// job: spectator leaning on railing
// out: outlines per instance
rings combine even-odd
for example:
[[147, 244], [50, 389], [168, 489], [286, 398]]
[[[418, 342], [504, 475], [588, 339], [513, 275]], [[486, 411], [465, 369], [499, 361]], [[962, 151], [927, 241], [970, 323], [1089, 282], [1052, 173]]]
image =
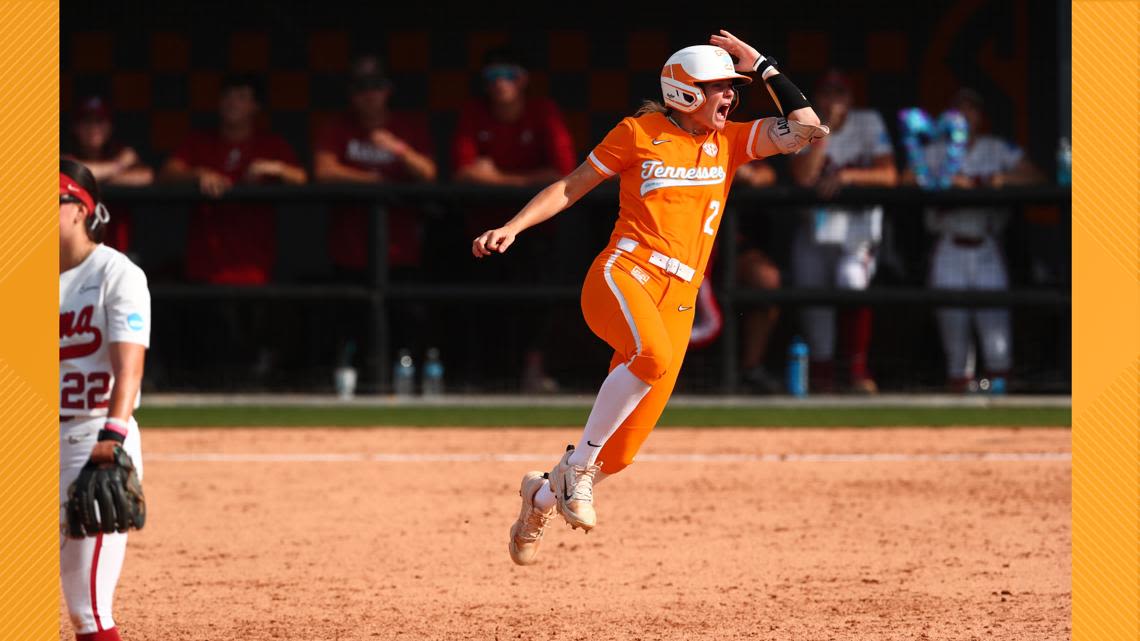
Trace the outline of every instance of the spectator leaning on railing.
[[[365, 56], [354, 62], [348, 92], [352, 110], [320, 128], [315, 137], [313, 170], [315, 180], [322, 182], [378, 183], [432, 181], [437, 177], [437, 166], [430, 154], [431, 138], [424, 122], [390, 110], [389, 103], [393, 88], [377, 57]], [[331, 213], [328, 242], [330, 257], [340, 276], [356, 281], [363, 280], [369, 264], [368, 206], [347, 205], [334, 208]], [[420, 211], [404, 208], [391, 208], [388, 213], [388, 264], [398, 269], [418, 267], [421, 261], [423, 224]]]
[[[897, 174], [891, 141], [881, 116], [871, 109], [852, 109], [853, 97], [849, 81], [840, 73], [833, 71], [825, 75], [815, 91], [816, 108], [823, 122], [831, 127], [831, 134], [790, 159], [790, 169], [796, 184], [816, 188], [825, 200], [846, 185], [891, 187], [897, 184]], [[876, 267], [876, 249], [882, 237], [882, 206], [856, 207], [823, 205], [806, 211], [794, 243], [792, 257], [794, 282], [799, 287], [862, 290], [869, 286]], [[836, 316], [834, 307], [809, 307], [802, 311], [803, 324], [810, 350], [812, 390], [829, 391], [834, 387], [834, 364], [836, 348]], [[868, 369], [868, 353], [871, 336], [871, 309], [865, 305], [843, 309], [839, 316], [838, 328], [849, 358], [851, 390], [862, 393], [874, 393], [879, 390]]]
[[[135, 150], [115, 139], [113, 133], [112, 114], [105, 100], [94, 94], [81, 100], [76, 110], [71, 135], [61, 157], [79, 161], [89, 168], [99, 184], [142, 186], [150, 184], [155, 176], [153, 170], [142, 162]], [[107, 227], [104, 243], [122, 252], [128, 251], [130, 243], [131, 215], [124, 206], [116, 206], [114, 217]]]
[[[178, 148], [163, 168], [159, 178], [170, 181], [193, 181], [205, 195], [217, 198], [237, 183], [305, 183], [306, 174], [288, 143], [279, 135], [259, 130], [256, 119], [260, 106], [257, 80], [249, 77], [230, 77], [223, 82], [219, 102], [219, 129], [194, 133]], [[230, 285], [261, 285], [270, 281], [276, 258], [276, 218], [273, 204], [243, 202], [203, 202], [193, 207], [188, 228], [185, 265], [188, 281]], [[248, 366], [251, 377], [260, 383], [273, 371], [276, 359], [274, 346], [285, 343], [282, 317], [272, 319], [265, 305], [255, 305], [242, 314], [233, 304], [225, 304], [218, 313], [198, 314], [194, 307], [183, 322], [192, 324], [192, 341], [183, 357], [187, 368], [208, 371], [216, 366], [210, 359], [234, 360]]]
[[[528, 75], [519, 58], [506, 49], [496, 49], [485, 56], [482, 72], [485, 100], [471, 101], [462, 111], [453, 146], [455, 180], [488, 185], [513, 186], [534, 186], [545, 185], [571, 172], [576, 165], [573, 141], [558, 109], [550, 99], [526, 96]], [[492, 280], [537, 283], [548, 282], [557, 275], [554, 253], [556, 228], [536, 230], [520, 253], [511, 260], [479, 269]], [[540, 319], [526, 319], [513, 334], [525, 341], [522, 388], [531, 392], [553, 392], [558, 384], [547, 375], [543, 347], [550, 330], [549, 310], [539, 309]], [[465, 225], [470, 236], [497, 225], [509, 212], [501, 208], [482, 208], [468, 213]]]
[[[353, 63], [348, 86], [349, 112], [324, 125], [316, 134], [314, 144], [314, 176], [317, 181], [372, 184], [424, 182], [435, 181], [437, 166], [431, 155], [432, 142], [425, 121], [390, 109], [390, 100], [394, 87], [376, 56], [363, 56]], [[330, 211], [328, 251], [337, 280], [357, 283], [369, 282], [370, 205], [353, 203], [334, 205]], [[420, 209], [396, 206], [387, 209], [388, 247], [376, 249], [386, 254], [391, 279], [399, 281], [414, 276], [423, 263], [424, 212]], [[388, 341], [394, 349], [410, 348], [417, 358], [439, 339], [429, 327], [432, 321], [423, 305], [411, 302], [390, 306]], [[326, 324], [337, 344], [335, 348], [341, 365], [350, 364], [356, 346], [366, 345], [370, 335], [367, 317], [358, 313], [338, 313]]]
[[[965, 207], [929, 209], [924, 213], [928, 228], [938, 236], [931, 259], [930, 286], [941, 289], [1007, 290], [1009, 286], [1007, 270], [1000, 247], [1000, 236], [1011, 212], [1002, 208]], [[988, 391], [1004, 393], [1012, 363], [1012, 341], [1009, 310], [1005, 308], [943, 308], [936, 312], [945, 355], [948, 386], [951, 391], [960, 392], [974, 389], [976, 350], [974, 335], [976, 329], [983, 353]], [[986, 133], [983, 97], [972, 89], [961, 89], [953, 99], [949, 108], [960, 112], [965, 119], [968, 135], [960, 166], [952, 178], [953, 187], [966, 189], [1040, 183], [1044, 179], [1017, 145]], [[948, 158], [946, 141], [938, 141], [925, 148], [926, 166], [937, 175]], [[915, 181], [913, 172], [908, 171], [904, 179], [911, 184]]]
[[[223, 83], [219, 101], [219, 128], [215, 131], [194, 132], [174, 153], [163, 168], [160, 178], [169, 181], [194, 181], [207, 196], [219, 197], [236, 183], [304, 183], [307, 175], [289, 144], [281, 136], [259, 130], [255, 122], [261, 103], [257, 80], [246, 77], [230, 77]], [[186, 274], [189, 280], [221, 284], [257, 285], [269, 282], [276, 255], [276, 222], [272, 205], [241, 203], [203, 203], [195, 207], [191, 216], [186, 252]]]

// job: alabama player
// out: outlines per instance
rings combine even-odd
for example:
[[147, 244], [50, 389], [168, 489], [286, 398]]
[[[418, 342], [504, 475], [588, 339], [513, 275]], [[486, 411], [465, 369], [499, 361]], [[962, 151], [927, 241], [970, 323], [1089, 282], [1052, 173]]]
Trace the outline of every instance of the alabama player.
[[141, 380], [150, 331], [150, 298], [144, 273], [123, 254], [100, 243], [110, 216], [100, 200], [97, 182], [86, 166], [67, 158], [60, 163], [60, 326], [59, 368], [60, 372], [60, 572], [68, 611], [78, 641], [115, 641], [120, 639], [112, 614], [112, 599], [124, 558], [128, 534], [115, 532], [80, 538], [67, 538], [66, 509], [68, 490], [86, 463], [112, 463], [118, 447], [127, 453], [141, 479], [142, 467], [139, 427], [131, 415], [139, 402]]
[[[614, 349], [609, 375], [604, 380], [577, 446], [570, 446], [546, 479], [540, 471], [527, 472], [521, 483], [522, 509], [510, 532], [509, 550], [513, 562], [523, 565], [534, 563], [545, 525], [557, 509], [572, 527], [590, 531], [597, 523], [592, 485], [628, 466], [656, 423], [674, 387], [690, 337], [697, 294], [715, 238], [732, 179], [739, 165], [759, 157], [794, 152], [827, 133], [803, 94], [762, 54], [723, 30], [709, 44], [684, 48], [667, 59], [660, 78], [664, 104], [647, 100], [636, 114], [621, 121], [573, 172], [544, 189], [504, 226], [483, 233], [472, 241], [476, 258], [507, 251], [521, 232], [558, 214], [606, 179], [618, 175], [620, 183], [618, 219], [607, 247], [598, 255], [586, 276], [581, 295], [582, 314], [591, 330]], [[740, 71], [759, 72], [785, 118], [768, 118], [742, 123], [727, 120], [738, 99], [737, 86], [752, 81]]]

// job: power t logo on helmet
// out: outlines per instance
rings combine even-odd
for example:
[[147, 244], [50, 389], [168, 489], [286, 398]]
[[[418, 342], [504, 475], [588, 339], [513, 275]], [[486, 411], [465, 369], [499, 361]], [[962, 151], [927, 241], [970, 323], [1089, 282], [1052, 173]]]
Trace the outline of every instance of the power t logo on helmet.
[[666, 61], [660, 79], [664, 103], [669, 107], [684, 113], [696, 112], [705, 103], [705, 93], [696, 85], [699, 83], [730, 79], [740, 80], [740, 84], [750, 84], [752, 79], [736, 72], [732, 58], [723, 48], [709, 45], [696, 45], [679, 50]]

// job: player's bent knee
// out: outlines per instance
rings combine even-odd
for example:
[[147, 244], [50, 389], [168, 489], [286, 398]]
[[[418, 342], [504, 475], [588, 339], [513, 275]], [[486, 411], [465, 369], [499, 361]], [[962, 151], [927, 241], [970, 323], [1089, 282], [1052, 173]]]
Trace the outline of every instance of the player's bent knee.
[[652, 385], [664, 377], [669, 370], [672, 358], [672, 348], [666, 345], [644, 350], [633, 359], [629, 366], [629, 371], [647, 384]]

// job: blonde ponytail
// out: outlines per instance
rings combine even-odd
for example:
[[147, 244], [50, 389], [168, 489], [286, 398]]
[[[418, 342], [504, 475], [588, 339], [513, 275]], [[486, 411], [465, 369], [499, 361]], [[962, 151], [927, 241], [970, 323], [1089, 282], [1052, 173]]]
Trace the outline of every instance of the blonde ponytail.
[[646, 99], [648, 100], [643, 100], [639, 108], [635, 112], [634, 117], [640, 117], [644, 115], [655, 113], [660, 113], [664, 115], [669, 115], [670, 111], [664, 104], [658, 101]]

